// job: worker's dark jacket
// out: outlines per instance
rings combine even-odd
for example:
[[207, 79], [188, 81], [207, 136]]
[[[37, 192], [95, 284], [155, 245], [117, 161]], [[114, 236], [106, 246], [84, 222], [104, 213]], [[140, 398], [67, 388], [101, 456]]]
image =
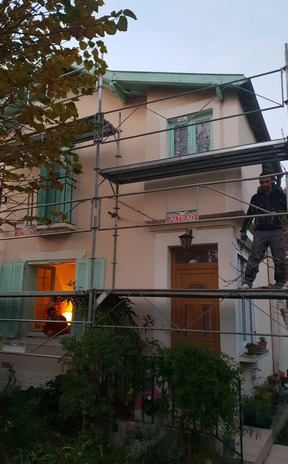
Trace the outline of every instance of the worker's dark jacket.
[[271, 212], [287, 212], [287, 203], [286, 196], [281, 188], [276, 187], [273, 183], [271, 192], [267, 195], [262, 191], [261, 187], [259, 187], [256, 194], [252, 196], [250, 205], [247, 212], [247, 216], [244, 220], [241, 232], [246, 232], [254, 218], [254, 230], [266, 230], [281, 229], [283, 219], [288, 217], [286, 215], [272, 215], [259, 217], [258, 215], [265, 214], [265, 210]]

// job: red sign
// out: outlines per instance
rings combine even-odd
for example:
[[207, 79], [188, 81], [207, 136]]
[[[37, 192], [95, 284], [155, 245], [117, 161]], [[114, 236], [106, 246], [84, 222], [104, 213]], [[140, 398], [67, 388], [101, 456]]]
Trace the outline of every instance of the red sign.
[[18, 230], [14, 232], [14, 236], [17, 237], [26, 236], [35, 235], [36, 233], [36, 229], [25, 229], [23, 230]]
[[193, 211], [175, 212], [171, 212], [167, 214], [166, 219], [166, 223], [177, 223], [190, 222], [197, 221], [198, 219], [198, 215], [196, 211], [192, 210]]

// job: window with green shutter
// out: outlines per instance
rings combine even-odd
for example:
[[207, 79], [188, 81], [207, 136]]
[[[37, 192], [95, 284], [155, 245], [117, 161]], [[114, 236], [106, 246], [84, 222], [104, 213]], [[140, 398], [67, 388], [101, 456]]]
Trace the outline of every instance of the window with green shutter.
[[212, 117], [211, 112], [207, 112], [207, 113], [183, 115], [169, 120], [168, 122], [170, 131], [168, 131], [169, 137], [169, 157], [180, 157], [189, 154], [206, 152], [212, 150], [212, 123], [211, 121]]
[[[94, 263], [94, 271], [93, 288], [101, 290], [104, 286], [105, 258], [100, 258], [93, 259], [83, 258], [70, 263], [42, 264], [31, 264], [23, 262], [3, 262], [0, 273], [0, 292], [20, 292], [24, 290], [68, 290], [62, 287], [62, 280], [67, 287], [66, 279], [75, 281], [75, 290], [87, 290], [91, 287], [90, 281], [92, 262]], [[43, 297], [23, 298], [17, 296], [0, 298], [0, 336], [7, 338], [23, 337], [30, 333], [39, 331], [34, 322], [29, 323], [29, 319], [45, 319], [47, 314], [42, 311], [50, 305], [49, 299], [42, 302], [37, 310], [37, 301]], [[38, 271], [45, 268], [53, 269], [54, 274], [53, 285], [42, 283], [42, 285], [38, 285], [42, 278]], [[82, 324], [75, 324], [71, 326], [71, 335], [81, 338], [84, 328]], [[84, 321], [85, 319], [76, 305], [73, 309], [72, 320]], [[73, 270], [75, 264], [75, 272], [70, 276], [65, 266], [71, 267], [70, 274]], [[20, 319], [24, 319], [27, 321], [22, 323]], [[42, 332], [42, 325], [39, 330]], [[56, 279], [57, 271], [59, 274]], [[65, 273], [61, 267], [64, 267]], [[57, 285], [54, 283], [57, 279]]]
[[[105, 262], [105, 258], [97, 258], [93, 260], [91, 259], [84, 258], [82, 259], [76, 259], [75, 266], [75, 291], [87, 290], [91, 288], [90, 281], [91, 275], [92, 261], [94, 264], [94, 271], [93, 288], [98, 289], [103, 289], [104, 285]], [[72, 324], [70, 333], [78, 339], [82, 336], [84, 328], [81, 324]], [[81, 312], [80, 308], [74, 307], [73, 312], [73, 320], [81, 321], [82, 319], [84, 322], [84, 318]]]
[[[72, 206], [73, 192], [76, 187], [76, 183], [71, 168], [68, 172], [62, 166], [55, 162], [53, 171], [53, 175], [42, 165], [40, 172], [42, 188], [39, 189], [37, 197], [37, 217], [48, 219], [53, 222], [56, 216], [58, 221], [72, 224]], [[56, 179], [60, 183], [62, 188], [59, 189], [52, 186]]]

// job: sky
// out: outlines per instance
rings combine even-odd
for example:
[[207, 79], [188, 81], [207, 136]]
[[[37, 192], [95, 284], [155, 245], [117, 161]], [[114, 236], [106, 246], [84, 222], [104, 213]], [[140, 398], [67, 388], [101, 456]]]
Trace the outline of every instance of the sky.
[[[251, 80], [261, 108], [270, 108], [282, 103], [281, 84], [281, 72], [269, 74], [285, 66], [285, 43], [288, 43], [288, 32], [287, 23], [288, 5], [287, 0], [243, 0], [239, 2], [229, 0], [106, 0], [104, 6], [99, 9], [99, 16], [127, 8], [135, 13], [137, 20], [129, 19], [128, 32], [119, 32], [114, 36], [106, 36], [103, 40], [109, 52], [104, 57], [110, 70], [189, 73], [234, 74], [243, 74], [247, 77], [262, 76]], [[262, 111], [272, 140], [287, 137], [288, 125], [287, 106], [285, 108]], [[283, 72], [284, 102], [286, 99], [286, 76]]]

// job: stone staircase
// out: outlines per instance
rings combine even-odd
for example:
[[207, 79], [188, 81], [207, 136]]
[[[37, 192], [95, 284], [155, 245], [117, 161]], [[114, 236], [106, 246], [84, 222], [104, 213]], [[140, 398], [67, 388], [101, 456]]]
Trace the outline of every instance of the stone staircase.
[[288, 464], [288, 446], [274, 445], [273, 443], [276, 436], [282, 428], [288, 418], [288, 404], [282, 403], [279, 407], [278, 413], [274, 418], [272, 423], [270, 429], [264, 429], [253, 427], [252, 426], [249, 434], [249, 427], [243, 437], [243, 458], [244, 464]]

